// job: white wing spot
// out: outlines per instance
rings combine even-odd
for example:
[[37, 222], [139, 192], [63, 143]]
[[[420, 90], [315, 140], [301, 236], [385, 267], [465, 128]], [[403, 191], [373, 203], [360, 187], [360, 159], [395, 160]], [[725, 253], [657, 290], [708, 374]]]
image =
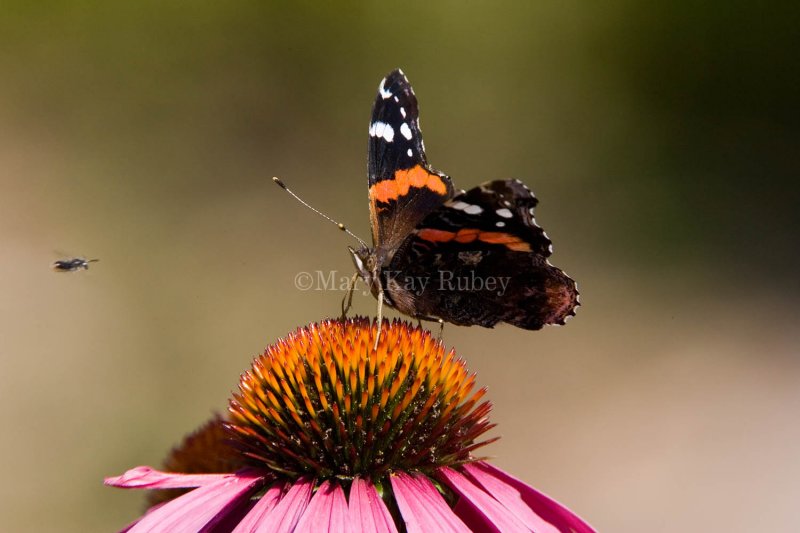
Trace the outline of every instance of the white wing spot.
[[505, 222], [501, 221], [498, 221], [495, 223], [496, 227], [500, 227], [501, 228], [505, 226]]
[[449, 206], [453, 209], [459, 210], [463, 210], [470, 206], [471, 205], [461, 201], [456, 201]]
[[394, 137], [394, 131], [391, 125], [380, 121], [378, 121], [370, 125], [369, 132], [370, 137], [382, 137], [387, 142], [392, 142]]
[[384, 78], [381, 82], [379, 88], [379, 92], [383, 99], [387, 99], [392, 96], [392, 92], [385, 89], [386, 78]]
[[464, 208], [464, 212], [471, 215], [475, 215], [479, 214], [483, 212], [483, 210], [480, 206], [476, 205], [469, 205], [468, 207]]
[[405, 107], [400, 107], [400, 111], [402, 115], [403, 118], [406, 118], [406, 112], [404, 108]]
[[394, 135], [394, 131], [391, 125], [385, 123], [385, 127], [383, 131], [383, 137], [385, 141], [390, 143], [393, 141]]
[[533, 217], [535, 212], [533, 207], [532, 207], [528, 209], [529, 214]]
[[496, 214], [501, 217], [506, 218], [512, 218], [513, 216], [512, 212], [508, 209], [506, 208], [503, 208], [496, 210]]
[[400, 129], [401, 134], [406, 138], [406, 139], [411, 140], [412, 136], [412, 132], [407, 123], [404, 122], [401, 126]]
[[407, 151], [407, 153], [408, 157], [412, 157], [413, 153], [411, 148], [410, 147]]
[[393, 98], [395, 102], [399, 102], [399, 98], [397, 96], [393, 96], [395, 97]]

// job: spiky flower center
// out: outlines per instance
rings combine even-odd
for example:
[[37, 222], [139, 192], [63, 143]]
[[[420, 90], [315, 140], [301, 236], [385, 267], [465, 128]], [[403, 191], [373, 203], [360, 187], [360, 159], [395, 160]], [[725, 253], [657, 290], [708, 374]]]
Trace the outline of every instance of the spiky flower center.
[[330, 478], [349, 479], [357, 475], [377, 479], [394, 470], [430, 472], [441, 466], [451, 466], [474, 460], [471, 451], [489, 442], [476, 439], [492, 427], [487, 418], [491, 405], [487, 402], [479, 403], [486, 389], [473, 391], [475, 375], [468, 373], [464, 363], [427, 332], [403, 322], [383, 323], [379, 345], [373, 349], [377, 327], [365, 318], [345, 321], [329, 321], [303, 328], [268, 348], [241, 377], [238, 391], [230, 402], [228, 427], [237, 446], [252, 466], [267, 468], [292, 479], [309, 473], [320, 479]]

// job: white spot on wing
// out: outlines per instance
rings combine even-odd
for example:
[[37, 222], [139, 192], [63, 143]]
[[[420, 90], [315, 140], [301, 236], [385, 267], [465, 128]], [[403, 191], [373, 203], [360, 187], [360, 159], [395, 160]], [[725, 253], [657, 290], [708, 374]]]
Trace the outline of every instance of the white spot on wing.
[[384, 77], [379, 86], [379, 92], [383, 99], [387, 99], [392, 96], [392, 92], [385, 89], [386, 77], [385, 79]]
[[404, 108], [405, 107], [400, 107], [400, 111], [403, 118], [407, 117], [406, 116], [406, 112]]
[[476, 205], [470, 205], [464, 209], [464, 212], [471, 215], [475, 215], [479, 214], [483, 212], [483, 210], [480, 206]]
[[382, 137], [387, 142], [392, 142], [394, 137], [394, 130], [391, 125], [380, 121], [377, 121], [370, 125], [369, 132], [370, 137]]
[[394, 135], [394, 131], [391, 125], [385, 123], [385, 127], [383, 131], [383, 137], [385, 141], [390, 143], [393, 141]]
[[407, 153], [408, 157], [412, 157], [413, 153], [411, 148], [410, 147], [407, 151]]
[[534, 216], [534, 209], [532, 206], [528, 211], [531, 216]]
[[508, 209], [506, 208], [503, 208], [496, 210], [496, 214], [501, 217], [506, 218], [512, 218], [513, 216], [512, 212]]
[[470, 206], [471, 205], [461, 201], [456, 201], [449, 206], [453, 209], [459, 210], [463, 210]]
[[406, 138], [406, 139], [411, 140], [412, 136], [412, 132], [407, 123], [404, 122], [401, 126], [400, 129], [401, 134]]
[[498, 221], [495, 223], [496, 227], [503, 227], [505, 226], [505, 222], [501, 221]]

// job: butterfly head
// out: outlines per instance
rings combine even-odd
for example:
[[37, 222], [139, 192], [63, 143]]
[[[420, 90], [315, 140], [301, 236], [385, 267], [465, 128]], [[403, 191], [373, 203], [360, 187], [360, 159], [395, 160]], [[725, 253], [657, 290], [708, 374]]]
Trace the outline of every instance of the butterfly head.
[[372, 276], [375, 271], [375, 257], [372, 250], [365, 246], [354, 248], [348, 245], [348, 249], [351, 254], [353, 261], [357, 271], [364, 280], [369, 283]]
[[376, 294], [379, 289], [381, 261], [376, 249], [372, 249], [366, 246], [363, 246], [358, 248], [348, 247], [357, 271], [365, 283], [369, 286], [371, 291]]

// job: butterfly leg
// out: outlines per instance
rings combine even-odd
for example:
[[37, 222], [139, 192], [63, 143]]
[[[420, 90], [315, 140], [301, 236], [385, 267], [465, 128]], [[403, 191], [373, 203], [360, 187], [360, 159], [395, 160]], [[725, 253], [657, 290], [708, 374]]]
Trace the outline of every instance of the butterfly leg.
[[353, 294], [359, 275], [357, 271], [351, 279], [348, 285], [347, 294], [343, 297], [342, 304], [342, 315], [341, 320], [345, 322], [347, 313], [351, 307]]
[[384, 296], [383, 290], [381, 288], [378, 293], [377, 322], [377, 330], [374, 347], [374, 350], [377, 350], [378, 345], [380, 338], [381, 331], [382, 325], [382, 311]]
[[421, 329], [423, 320], [429, 322], [435, 322], [439, 324], [439, 333], [437, 339], [441, 341], [443, 336], [444, 320], [440, 318], [436, 318], [422, 315], [416, 315], [415, 317], [418, 323], [418, 327]]

